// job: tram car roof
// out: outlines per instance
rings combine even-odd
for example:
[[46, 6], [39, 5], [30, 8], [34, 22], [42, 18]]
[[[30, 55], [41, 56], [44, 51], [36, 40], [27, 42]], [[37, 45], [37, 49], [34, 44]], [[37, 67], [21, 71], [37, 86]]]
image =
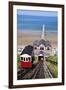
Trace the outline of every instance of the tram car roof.
[[25, 47], [21, 54], [21, 55], [26, 54], [30, 55], [31, 57], [33, 50], [33, 46], [29, 45]]

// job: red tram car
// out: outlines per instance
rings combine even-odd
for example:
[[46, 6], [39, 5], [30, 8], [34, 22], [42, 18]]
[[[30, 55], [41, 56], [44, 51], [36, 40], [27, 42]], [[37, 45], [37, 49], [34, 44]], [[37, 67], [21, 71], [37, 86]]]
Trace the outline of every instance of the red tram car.
[[23, 68], [32, 68], [32, 57], [33, 47], [29, 45], [30, 46], [26, 46], [22, 52], [20, 56], [20, 61], [21, 65], [20, 63], [22, 69]]
[[31, 56], [30, 56], [26, 54], [20, 56], [21, 60], [21, 67], [24, 68], [32, 68], [32, 61]]

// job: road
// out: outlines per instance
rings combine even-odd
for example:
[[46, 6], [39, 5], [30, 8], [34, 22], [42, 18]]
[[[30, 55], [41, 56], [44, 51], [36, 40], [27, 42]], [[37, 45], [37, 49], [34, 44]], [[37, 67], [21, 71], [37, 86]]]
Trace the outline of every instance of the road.
[[35, 66], [31, 69], [27, 69], [18, 71], [18, 80], [27, 79], [36, 79], [49, 78], [53, 78], [53, 77], [46, 64], [46, 61], [42, 62], [40, 62]]

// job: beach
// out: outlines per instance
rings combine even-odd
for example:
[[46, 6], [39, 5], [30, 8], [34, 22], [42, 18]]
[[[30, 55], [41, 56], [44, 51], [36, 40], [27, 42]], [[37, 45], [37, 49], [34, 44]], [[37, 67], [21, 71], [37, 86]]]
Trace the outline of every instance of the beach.
[[[32, 45], [35, 40], [41, 40], [41, 36], [42, 32], [38, 31], [35, 31], [35, 30], [31, 32], [32, 31], [26, 31], [28, 30], [24, 31], [18, 30], [17, 35], [17, 46], [24, 45], [24, 46], [28, 45]], [[58, 39], [58, 35], [57, 34], [59, 33], [55, 32], [46, 32], [44, 36], [44, 40], [49, 40], [53, 48], [57, 48]]]

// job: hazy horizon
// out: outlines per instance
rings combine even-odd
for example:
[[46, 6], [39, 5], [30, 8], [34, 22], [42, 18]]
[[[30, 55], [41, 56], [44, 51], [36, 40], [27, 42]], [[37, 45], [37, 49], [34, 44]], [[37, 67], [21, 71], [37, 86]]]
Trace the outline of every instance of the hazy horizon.
[[[28, 44], [32, 45], [35, 40], [41, 40], [41, 36], [42, 32], [38, 32], [37, 34], [37, 31], [34, 31], [32, 34], [32, 31], [28, 32], [23, 31], [25, 32], [19, 31], [18, 30], [17, 37], [17, 44], [18, 46], [23, 45], [30, 45]], [[58, 35], [57, 34], [59, 33], [55, 32], [46, 32], [44, 38], [44, 40], [49, 40], [54, 47], [57, 46], [58, 36], [57, 38]]]

